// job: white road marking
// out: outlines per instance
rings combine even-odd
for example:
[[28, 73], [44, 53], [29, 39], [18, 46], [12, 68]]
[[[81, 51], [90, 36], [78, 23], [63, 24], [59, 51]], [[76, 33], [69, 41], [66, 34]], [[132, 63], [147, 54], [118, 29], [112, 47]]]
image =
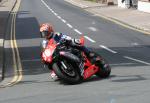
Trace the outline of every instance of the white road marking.
[[124, 56], [124, 58], [135, 61], [141, 63], [148, 65], [150, 65], [150, 63], [140, 60], [126, 56]]
[[50, 12], [55, 13], [53, 10]]
[[4, 39], [0, 39], [0, 46], [3, 46]]
[[96, 31], [98, 30], [94, 27], [88, 27], [88, 29], [95, 32]]
[[79, 30], [75, 29], [74, 30], [74, 31], [81, 35], [82, 34]]
[[66, 23], [66, 20], [62, 19], [62, 22]]
[[50, 11], [54, 13], [54, 11], [42, 0], [41, 1]]
[[56, 16], [60, 19], [63, 19], [59, 16]]
[[87, 36], [84, 36], [85, 38], [93, 43], [97, 42], [96, 41]]
[[[54, 16], [55, 15], [59, 18], [60, 18], [62, 22], [64, 22], [67, 26], [71, 28], [76, 32], [81, 35], [83, 34], [77, 29], [73, 28], [73, 26], [71, 24], [67, 23], [67, 21], [63, 19], [59, 16], [58, 15], [58, 14], [51, 9], [43, 0], [40, 1], [43, 3], [53, 14], [54, 12]], [[97, 42], [96, 41], [87, 36], [84, 36], [85, 38], [93, 43]], [[93, 31], [95, 31], [95, 27], [94, 29], [92, 28]], [[80, 5], [81, 5], [81, 4], [80, 3]], [[85, 5], [84, 4], [84, 6], [85, 6]]]
[[137, 63], [119, 63], [117, 64], [110, 64], [110, 66], [122, 66], [129, 65], [133, 65]]
[[48, 10], [53, 11], [51, 8]]
[[[65, 23], [68, 27], [73, 28], [73, 26], [67, 23], [67, 21], [63, 19], [59, 16], [58, 15], [58, 14], [53, 11], [43, 0], [40, 1], [43, 3], [50, 11], [51, 9], [52, 14], [53, 12], [55, 16], [56, 15], [59, 19], [60, 17], [61, 21]], [[75, 29], [74, 30], [74, 31], [81, 35], [82, 34], [79, 30]]]
[[54, 15], [57, 16], [58, 16], [58, 14], [54, 12]]
[[112, 53], [116, 54], [117, 52], [112, 50], [107, 47], [103, 45], [99, 45], [100, 47]]
[[139, 44], [137, 43], [131, 43], [132, 46], [139, 46]]
[[73, 28], [73, 26], [72, 25], [67, 23], [67, 25], [69, 28]]
[[9, 80], [5, 82], [4, 80], [3, 82], [0, 86], [0, 88], [4, 88], [10, 86], [12, 86], [16, 84], [21, 81], [23, 76], [22, 71], [22, 66], [19, 53], [18, 46], [16, 40], [16, 27], [15, 29], [16, 25], [16, 19], [17, 13], [19, 9], [21, 0], [17, 0], [17, 2], [15, 6], [12, 10], [12, 12], [15, 12], [12, 14], [12, 18], [10, 18], [11, 21], [11, 25], [9, 29], [10, 29], [10, 44], [12, 48], [12, 50], [13, 56], [12, 54], [13, 63], [14, 75], [11, 81], [9, 81]]

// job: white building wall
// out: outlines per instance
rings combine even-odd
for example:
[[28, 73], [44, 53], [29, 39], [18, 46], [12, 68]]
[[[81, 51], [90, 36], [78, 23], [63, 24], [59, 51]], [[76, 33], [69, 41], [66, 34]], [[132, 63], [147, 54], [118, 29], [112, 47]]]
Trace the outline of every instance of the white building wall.
[[141, 11], [150, 13], [150, 2], [148, 2], [138, 1], [138, 10]]

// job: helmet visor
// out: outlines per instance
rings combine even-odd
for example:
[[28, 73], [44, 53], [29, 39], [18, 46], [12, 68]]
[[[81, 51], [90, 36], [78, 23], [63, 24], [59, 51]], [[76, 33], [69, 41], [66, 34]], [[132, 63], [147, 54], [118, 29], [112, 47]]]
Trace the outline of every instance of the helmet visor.
[[40, 33], [42, 38], [46, 38], [50, 35], [48, 31], [43, 31]]

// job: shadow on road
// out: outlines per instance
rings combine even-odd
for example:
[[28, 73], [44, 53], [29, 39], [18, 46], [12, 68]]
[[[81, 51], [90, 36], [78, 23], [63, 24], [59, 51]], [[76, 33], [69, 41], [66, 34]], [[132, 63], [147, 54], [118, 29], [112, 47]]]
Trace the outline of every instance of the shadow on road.
[[[3, 80], [4, 74], [4, 67], [3, 69], [4, 65], [3, 66], [4, 62], [3, 60], [4, 58], [4, 49], [3, 44], [4, 46], [4, 41], [3, 41], [5, 36], [5, 32], [7, 24], [7, 21], [8, 17], [7, 19], [9, 12], [8, 11], [4, 11], [2, 10], [4, 9], [0, 10], [0, 81]], [[3, 7], [2, 3], [0, 3], [0, 7]]]
[[[114, 80], [111, 81], [114, 82], [128, 82], [139, 81], [148, 80], [145, 78], [141, 75], [131, 75], [133, 76], [129, 75], [125, 75], [127, 76], [118, 76], [120, 79]], [[121, 79], [121, 78], [122, 78], [123, 79]]]

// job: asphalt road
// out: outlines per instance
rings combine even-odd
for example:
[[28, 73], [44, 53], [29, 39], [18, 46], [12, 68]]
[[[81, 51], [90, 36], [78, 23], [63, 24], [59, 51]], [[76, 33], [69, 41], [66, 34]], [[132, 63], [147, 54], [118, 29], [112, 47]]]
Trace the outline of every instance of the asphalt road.
[[[68, 3], [63, 0], [22, 0], [19, 11], [17, 16], [16, 25], [16, 39], [21, 61], [23, 77], [21, 81], [12, 87], [0, 88], [0, 103], [92, 103], [132, 103], [149, 103], [150, 87], [147, 85], [150, 85], [150, 57], [149, 53], [150, 49], [150, 36], [125, 28], [96, 16]], [[83, 33], [86, 39], [86, 45], [100, 54], [107, 59], [110, 64], [112, 68], [112, 72], [110, 78], [106, 79], [101, 79], [94, 77], [80, 84], [76, 85], [67, 85], [58, 81], [53, 81], [50, 77], [48, 69], [43, 67], [40, 61], [40, 42], [41, 40], [39, 32], [39, 25], [45, 22], [51, 22], [54, 26], [56, 31], [59, 31], [67, 34], [74, 38], [79, 38]], [[9, 41], [11, 36], [7, 35], [5, 42], [5, 77], [9, 79], [12, 78], [13, 71], [12, 52]]]

